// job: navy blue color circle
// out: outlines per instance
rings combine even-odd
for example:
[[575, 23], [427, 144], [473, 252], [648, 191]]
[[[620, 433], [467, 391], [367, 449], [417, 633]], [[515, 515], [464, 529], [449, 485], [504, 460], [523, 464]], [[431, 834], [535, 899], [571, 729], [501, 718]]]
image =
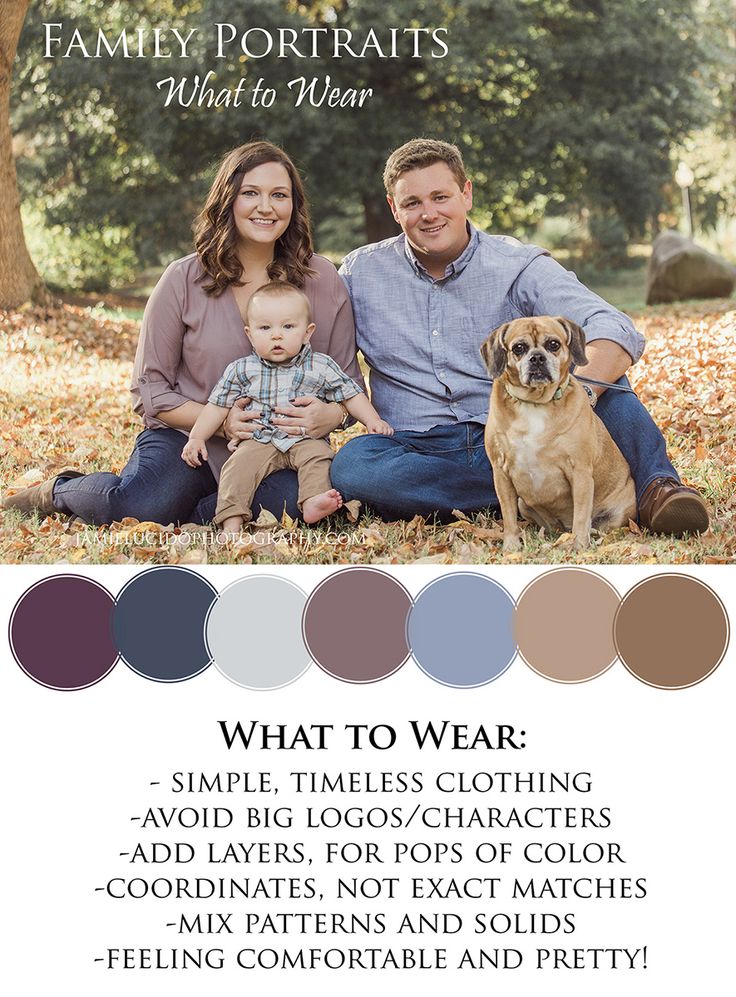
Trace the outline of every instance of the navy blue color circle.
[[117, 598], [112, 621], [113, 638], [123, 660], [136, 673], [158, 682], [177, 682], [192, 678], [209, 666], [211, 657], [205, 641], [204, 625], [209, 610], [218, 593], [203, 577], [188, 569], [176, 566], [150, 568], [138, 575], [123, 588]]

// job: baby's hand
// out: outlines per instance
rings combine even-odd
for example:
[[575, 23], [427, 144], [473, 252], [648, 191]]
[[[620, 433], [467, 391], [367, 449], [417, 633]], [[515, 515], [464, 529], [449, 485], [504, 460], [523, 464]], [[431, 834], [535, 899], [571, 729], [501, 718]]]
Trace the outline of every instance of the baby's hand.
[[202, 463], [208, 459], [208, 454], [204, 439], [190, 439], [184, 447], [181, 456], [184, 461], [190, 466], [194, 468], [201, 466]]
[[394, 431], [393, 427], [383, 420], [378, 420], [366, 426], [367, 431], [371, 434], [393, 435]]

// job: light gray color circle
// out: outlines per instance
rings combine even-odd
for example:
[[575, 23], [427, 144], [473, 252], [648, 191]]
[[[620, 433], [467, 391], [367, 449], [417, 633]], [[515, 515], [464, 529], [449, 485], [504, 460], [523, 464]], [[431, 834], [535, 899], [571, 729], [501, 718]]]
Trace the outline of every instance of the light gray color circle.
[[268, 690], [280, 688], [298, 679], [312, 663], [302, 638], [301, 621], [307, 597], [303, 590], [284, 578], [267, 575], [256, 575], [237, 580], [224, 589], [212, 606], [205, 623], [205, 639], [217, 669], [230, 680], [242, 687], [254, 690]]

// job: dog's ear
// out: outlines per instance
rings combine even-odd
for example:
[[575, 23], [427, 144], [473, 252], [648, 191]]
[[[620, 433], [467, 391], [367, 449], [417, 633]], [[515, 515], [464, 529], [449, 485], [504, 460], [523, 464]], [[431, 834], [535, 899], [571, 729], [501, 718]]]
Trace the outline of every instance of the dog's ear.
[[559, 317], [555, 320], [561, 324], [568, 334], [569, 339], [568, 346], [571, 357], [576, 366], [583, 366], [587, 364], [586, 347], [585, 335], [583, 329], [576, 323], [564, 317]]
[[485, 340], [480, 349], [481, 354], [492, 379], [496, 379], [505, 371], [507, 363], [506, 350], [503, 337], [510, 323], [506, 323], [498, 328]]

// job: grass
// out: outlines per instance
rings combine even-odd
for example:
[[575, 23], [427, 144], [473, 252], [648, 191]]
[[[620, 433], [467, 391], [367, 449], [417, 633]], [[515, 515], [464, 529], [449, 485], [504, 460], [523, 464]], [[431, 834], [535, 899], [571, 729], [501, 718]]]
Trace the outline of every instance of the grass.
[[[265, 515], [237, 548], [222, 548], [208, 528], [125, 522], [97, 529], [58, 515], [25, 519], [14, 512], [0, 513], [0, 560], [9, 563], [254, 563], [395, 564], [399, 563], [498, 564], [732, 563], [736, 555], [736, 360], [733, 349], [736, 309], [733, 301], [711, 301], [644, 309], [634, 316], [648, 338], [646, 358], [634, 368], [634, 384], [665, 435], [670, 452], [685, 481], [702, 490], [713, 511], [712, 528], [703, 536], [678, 540], [647, 535], [634, 526], [596, 536], [590, 550], [573, 555], [566, 536], [546, 536], [534, 527], [525, 528], [523, 551], [505, 557], [501, 551], [501, 526], [490, 514], [462, 517], [445, 526], [420, 519], [389, 525], [367, 514], [356, 524], [339, 517], [310, 530]], [[83, 307], [67, 304], [47, 312], [30, 309], [0, 313], [0, 354], [4, 376], [0, 388], [0, 483], [11, 490], [48, 477], [67, 467], [118, 471], [124, 464], [140, 424], [128, 405], [128, 383], [138, 326], [114, 300], [111, 307]], [[623, 294], [630, 275], [625, 271], [620, 287]]]
[[613, 304], [619, 309], [628, 313], [639, 311], [645, 307], [646, 291], [646, 262], [638, 260], [625, 268], [617, 270], [591, 271], [580, 270], [577, 274], [581, 281], [603, 298]]

